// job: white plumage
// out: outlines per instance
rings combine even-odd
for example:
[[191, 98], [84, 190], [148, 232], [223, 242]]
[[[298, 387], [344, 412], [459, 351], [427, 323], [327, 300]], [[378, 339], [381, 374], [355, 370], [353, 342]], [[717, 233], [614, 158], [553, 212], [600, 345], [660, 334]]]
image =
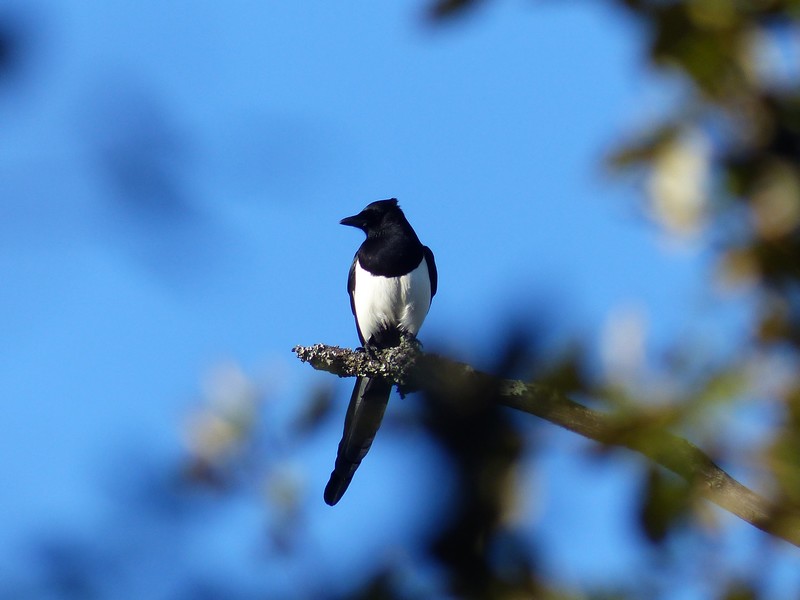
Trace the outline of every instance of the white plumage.
[[408, 274], [398, 277], [387, 277], [374, 275], [362, 268], [357, 260], [355, 266], [355, 284], [354, 305], [358, 326], [365, 341], [369, 343], [370, 337], [384, 327], [397, 327], [416, 336], [423, 323], [431, 304], [431, 283], [425, 256], [419, 265]]

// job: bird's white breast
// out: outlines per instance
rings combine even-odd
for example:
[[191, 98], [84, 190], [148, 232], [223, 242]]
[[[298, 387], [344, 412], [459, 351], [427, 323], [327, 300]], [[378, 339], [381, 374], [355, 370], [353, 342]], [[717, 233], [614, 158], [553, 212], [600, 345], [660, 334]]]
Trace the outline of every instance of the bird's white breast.
[[369, 342], [371, 336], [383, 328], [396, 327], [416, 335], [422, 325], [431, 304], [431, 283], [426, 261], [424, 256], [419, 266], [408, 274], [398, 277], [387, 277], [374, 275], [362, 268], [357, 261], [355, 265], [355, 280], [354, 303], [358, 327], [365, 341]]

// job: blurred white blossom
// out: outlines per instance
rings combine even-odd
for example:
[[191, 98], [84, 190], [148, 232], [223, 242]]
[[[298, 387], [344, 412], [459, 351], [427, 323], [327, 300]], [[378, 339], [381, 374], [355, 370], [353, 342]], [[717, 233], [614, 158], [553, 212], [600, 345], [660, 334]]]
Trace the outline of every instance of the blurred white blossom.
[[700, 131], [690, 131], [682, 134], [664, 143], [657, 151], [648, 183], [648, 190], [650, 198], [650, 209], [654, 218], [671, 233], [684, 236], [696, 234], [703, 226], [708, 206], [710, 162], [710, 142]]
[[185, 440], [190, 452], [196, 459], [208, 464], [222, 464], [238, 453], [246, 441], [255, 421], [260, 394], [258, 388], [243, 372], [239, 366], [233, 363], [225, 363], [213, 368], [203, 382], [203, 401], [201, 406], [189, 415], [185, 429]]

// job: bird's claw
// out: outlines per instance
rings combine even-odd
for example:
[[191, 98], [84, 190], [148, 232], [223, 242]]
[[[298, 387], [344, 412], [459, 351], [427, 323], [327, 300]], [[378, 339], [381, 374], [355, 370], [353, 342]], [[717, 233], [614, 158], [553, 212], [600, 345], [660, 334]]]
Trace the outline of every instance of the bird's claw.
[[363, 350], [372, 360], [379, 358], [381, 350], [376, 346], [368, 343], [364, 346]]

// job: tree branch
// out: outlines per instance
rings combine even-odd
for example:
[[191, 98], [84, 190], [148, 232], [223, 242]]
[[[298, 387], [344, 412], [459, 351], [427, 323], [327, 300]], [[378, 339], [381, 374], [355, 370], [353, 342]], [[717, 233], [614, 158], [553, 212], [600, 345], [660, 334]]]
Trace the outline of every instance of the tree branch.
[[696, 493], [765, 532], [800, 547], [800, 514], [794, 510], [787, 510], [740, 483], [721, 468], [703, 451], [688, 441], [662, 428], [647, 424], [643, 426], [630, 420], [594, 410], [576, 402], [554, 389], [543, 385], [515, 380], [499, 380], [468, 365], [436, 355], [421, 352], [413, 341], [405, 340], [400, 346], [374, 353], [318, 344], [307, 347], [298, 346], [292, 349], [301, 360], [318, 370], [326, 371], [342, 377], [363, 376], [381, 376], [396, 382], [401, 394], [418, 390], [437, 393], [454, 394], [492, 382], [499, 385], [499, 401], [504, 405], [536, 416], [605, 445], [623, 447], [637, 452], [688, 481]]

